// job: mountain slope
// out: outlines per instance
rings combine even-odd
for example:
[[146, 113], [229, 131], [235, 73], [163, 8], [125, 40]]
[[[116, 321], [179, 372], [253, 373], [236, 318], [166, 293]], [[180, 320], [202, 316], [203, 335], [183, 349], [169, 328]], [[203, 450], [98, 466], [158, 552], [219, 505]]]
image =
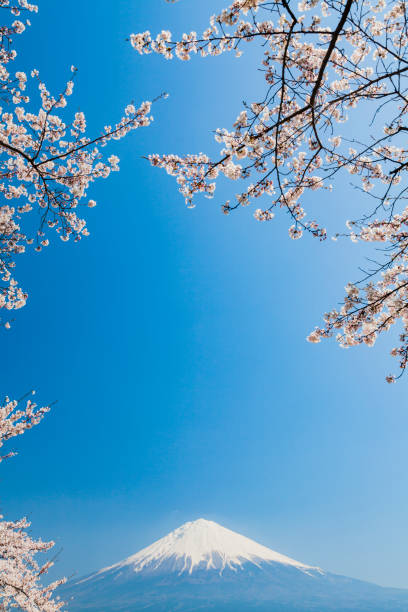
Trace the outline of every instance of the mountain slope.
[[214, 612], [328, 612], [332, 610], [338, 612], [408, 612], [408, 591], [382, 588], [375, 585], [328, 573], [318, 568], [294, 560], [210, 521], [200, 519], [182, 526], [138, 553], [116, 564], [69, 584], [61, 590], [61, 597], [70, 602], [68, 608], [73, 611], [132, 612], [143, 610], [150, 612], [187, 612], [208, 610]]

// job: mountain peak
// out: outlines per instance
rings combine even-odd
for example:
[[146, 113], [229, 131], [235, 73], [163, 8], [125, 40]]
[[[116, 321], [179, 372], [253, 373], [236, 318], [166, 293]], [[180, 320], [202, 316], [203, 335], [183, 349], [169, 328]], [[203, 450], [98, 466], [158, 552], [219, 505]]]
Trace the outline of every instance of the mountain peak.
[[302, 571], [306, 571], [313, 568], [272, 550], [248, 538], [226, 528], [213, 521], [200, 518], [194, 521], [185, 523], [164, 537], [121, 562], [101, 571], [105, 571], [127, 567], [132, 568], [134, 572], [169, 570], [179, 573], [191, 573], [196, 570], [216, 570], [222, 573], [227, 568], [234, 570], [242, 569], [243, 564], [249, 563], [259, 567], [265, 563], [278, 563], [287, 566], [292, 566]]

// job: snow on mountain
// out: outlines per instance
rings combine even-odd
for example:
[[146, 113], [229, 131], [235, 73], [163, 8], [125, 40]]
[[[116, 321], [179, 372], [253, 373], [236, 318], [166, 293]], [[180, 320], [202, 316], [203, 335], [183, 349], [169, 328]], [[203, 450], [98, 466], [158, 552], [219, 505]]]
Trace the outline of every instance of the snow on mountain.
[[295, 567], [301, 571], [316, 570], [320, 569], [299, 562], [272, 550], [248, 538], [230, 530], [214, 522], [200, 518], [192, 522], [188, 522], [157, 541], [121, 562], [102, 570], [100, 572], [131, 566], [135, 572], [139, 572], [146, 568], [155, 569], [166, 566], [167, 569], [173, 560], [173, 568], [180, 573], [186, 572], [190, 574], [196, 569], [215, 569], [221, 572], [226, 568], [233, 569], [242, 568], [245, 561], [260, 567], [263, 562], [272, 562]]

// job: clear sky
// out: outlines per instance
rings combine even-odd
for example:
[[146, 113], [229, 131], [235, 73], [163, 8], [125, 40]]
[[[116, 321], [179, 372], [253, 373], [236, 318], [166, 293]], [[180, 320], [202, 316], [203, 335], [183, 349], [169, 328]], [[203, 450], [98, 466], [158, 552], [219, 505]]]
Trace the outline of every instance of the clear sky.
[[[393, 340], [382, 339], [374, 349], [340, 350], [334, 342], [311, 346], [304, 339], [326, 310], [341, 299], [345, 283], [358, 277], [358, 265], [364, 264], [364, 250], [350, 243], [318, 242], [307, 237], [294, 243], [287, 238], [288, 219], [283, 215], [268, 224], [257, 224], [248, 208], [223, 217], [219, 204], [237, 191], [233, 183], [222, 185], [217, 198], [203, 201], [193, 210], [186, 209], [173, 179], [141, 159], [148, 152], [215, 152], [212, 129], [232, 126], [243, 99], [254, 100], [263, 83], [255, 68], [262, 51], [249, 45], [239, 61], [232, 56], [180, 63], [153, 56], [139, 57], [125, 40], [131, 32], [167, 28], [176, 32], [204, 28], [211, 13], [224, 6], [223, 0], [184, 0], [172, 6], [161, 0], [108, 2], [38, 0], [40, 9], [29, 31], [19, 38], [21, 68], [37, 67], [48, 84], [59, 92], [72, 63], [80, 68], [71, 108], [85, 111], [92, 131], [114, 121], [128, 102], [151, 99], [165, 89], [171, 96], [154, 106], [154, 126], [135, 132], [110, 149], [121, 157], [121, 172], [93, 186], [88, 195], [99, 202], [88, 214], [90, 238], [76, 246], [55, 241], [55, 246], [19, 261], [19, 278], [30, 293], [29, 305], [18, 313], [13, 328], [2, 335], [2, 393], [17, 397], [34, 386], [42, 402], [59, 401], [41, 425], [9, 445], [20, 453], [1, 467], [1, 511], [11, 519], [27, 514], [33, 523], [33, 534], [56, 540], [60, 552], [57, 574], [83, 574], [122, 559], [186, 521], [201, 517], [212, 519], [299, 560], [332, 571], [388, 585], [408, 587], [407, 528], [408, 494], [408, 378], [390, 387], [383, 377], [398, 364], [387, 355]], [[362, 209], [359, 195], [344, 182], [318, 201], [307, 203], [334, 230]]]

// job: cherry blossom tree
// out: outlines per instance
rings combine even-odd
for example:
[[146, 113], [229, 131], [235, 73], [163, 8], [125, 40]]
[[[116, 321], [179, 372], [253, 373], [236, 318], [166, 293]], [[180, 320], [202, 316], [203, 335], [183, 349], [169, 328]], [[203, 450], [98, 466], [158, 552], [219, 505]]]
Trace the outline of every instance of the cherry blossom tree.
[[[62, 579], [55, 581], [45, 587], [41, 585], [41, 579], [53, 564], [51, 560], [40, 565], [36, 560], [37, 554], [46, 552], [54, 546], [54, 542], [44, 542], [40, 540], [33, 540], [26, 531], [30, 524], [25, 518], [14, 522], [5, 520], [0, 515], [0, 606], [2, 610], [7, 610], [13, 607], [32, 612], [56, 612], [62, 608], [63, 603], [53, 596], [54, 590], [66, 580]], [[10, 400], [8, 397], [0, 408], [0, 448], [10, 439], [23, 433], [39, 423], [50, 408], [49, 406], [40, 408], [29, 398], [24, 397], [19, 400]], [[0, 462], [14, 454], [10, 452], [0, 457]]]
[[[24, 0], [0, 0], [0, 8], [8, 10], [3, 13], [11, 16], [10, 24], [0, 27], [0, 98], [4, 106], [0, 111], [0, 194], [9, 202], [0, 206], [0, 277], [3, 284], [0, 288], [0, 308], [10, 312], [25, 305], [28, 293], [18, 285], [14, 273], [16, 255], [26, 252], [30, 248], [40, 251], [49, 246], [52, 230], [64, 241], [73, 240], [77, 242], [89, 235], [84, 217], [78, 215], [78, 207], [95, 207], [96, 201], [87, 198], [87, 191], [91, 183], [99, 178], [107, 178], [111, 172], [119, 170], [119, 158], [112, 153], [108, 158], [101, 150], [112, 140], [118, 140], [137, 128], [148, 126], [152, 119], [150, 115], [151, 102], [143, 102], [139, 107], [129, 104], [117, 124], [105, 126], [99, 135], [88, 137], [85, 115], [77, 111], [72, 120], [67, 119], [67, 102], [73, 91], [76, 68], [71, 66], [71, 78], [57, 96], [51, 94], [35, 68], [29, 73], [12, 70], [17, 54], [13, 47], [14, 37], [23, 32], [30, 23], [28, 19], [22, 20], [24, 14], [37, 11], [37, 7]], [[27, 92], [34, 88], [39, 90], [39, 106], [35, 107]], [[8, 328], [11, 322], [3, 317], [1, 322]]]
[[[271, 221], [278, 210], [286, 212], [290, 219], [289, 236], [296, 241], [305, 233], [324, 241], [328, 233], [318, 220], [307, 216], [306, 203], [319, 197], [313, 192], [332, 189], [333, 182], [352, 174], [358, 190], [367, 194], [360, 217], [347, 222], [347, 230], [331, 237], [347, 236], [354, 242], [373, 243], [382, 248], [383, 253], [358, 282], [348, 284], [342, 306], [325, 314], [324, 323], [309, 335], [308, 340], [315, 343], [334, 334], [342, 348], [363, 344], [372, 346], [379, 335], [397, 322], [402, 331], [399, 344], [391, 353], [399, 359], [400, 376], [406, 368], [408, 359], [408, 220], [407, 193], [408, 151], [406, 143], [408, 101], [407, 94], [408, 54], [407, 5], [401, 0], [257, 0], [236, 0], [212, 17], [202, 34], [188, 32], [174, 42], [170, 31], [163, 31], [153, 37], [149, 31], [130, 35], [131, 46], [140, 54], [158, 53], [167, 59], [189, 60], [192, 56], [217, 56], [231, 51], [239, 58], [247, 43], [259, 44], [261, 69], [265, 80], [265, 91], [262, 99], [245, 104], [230, 129], [217, 129], [215, 137], [221, 148], [218, 158], [212, 159], [205, 154], [175, 155], [149, 155], [150, 163], [175, 176], [188, 206], [193, 206], [198, 195], [213, 196], [221, 176], [237, 182], [239, 194], [221, 205], [225, 214], [258, 201], [253, 214], [258, 221]], [[355, 125], [346, 123], [356, 109], [368, 117], [366, 131], [355, 135]], [[387, 382], [395, 382], [396, 376], [387, 376]]]

